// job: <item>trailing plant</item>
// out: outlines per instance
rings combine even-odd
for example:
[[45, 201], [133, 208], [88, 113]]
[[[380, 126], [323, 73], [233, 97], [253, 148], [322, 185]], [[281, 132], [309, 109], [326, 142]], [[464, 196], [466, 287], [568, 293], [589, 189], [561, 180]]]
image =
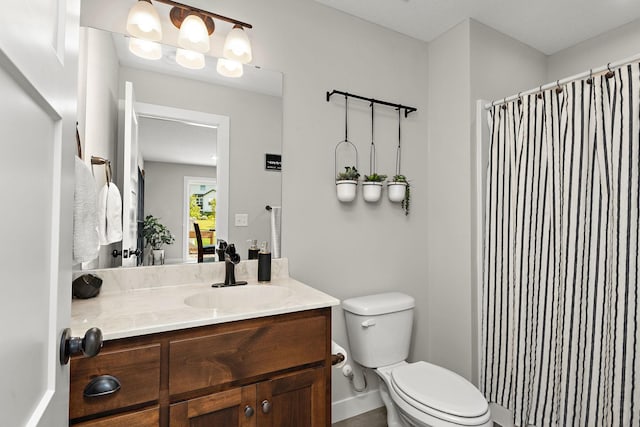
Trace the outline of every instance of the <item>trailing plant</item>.
[[410, 205], [410, 184], [406, 176], [402, 175], [394, 175], [392, 182], [406, 183], [405, 192], [405, 196], [401, 203], [401, 206], [405, 213], [405, 215], [409, 215]]
[[143, 235], [146, 241], [147, 245], [152, 247], [152, 249], [157, 250], [161, 249], [164, 244], [172, 244], [175, 240], [175, 238], [167, 227], [159, 222], [159, 219], [151, 215], [147, 215], [145, 218], [143, 228]]
[[380, 175], [376, 173], [372, 173], [374, 174], [364, 176], [364, 181], [367, 182], [383, 182], [387, 177], [387, 175]]
[[337, 174], [336, 180], [340, 181], [341, 180], [353, 180], [357, 181], [360, 176], [355, 166], [346, 166], [345, 168], [345, 172], [341, 172]]

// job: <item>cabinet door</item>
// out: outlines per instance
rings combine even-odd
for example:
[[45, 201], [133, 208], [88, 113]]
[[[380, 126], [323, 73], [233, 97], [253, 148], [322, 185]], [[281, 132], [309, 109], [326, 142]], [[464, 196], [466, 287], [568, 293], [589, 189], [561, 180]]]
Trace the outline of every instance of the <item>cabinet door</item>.
[[214, 426], [235, 427], [256, 427], [256, 385], [252, 385], [216, 393], [174, 404], [170, 406], [170, 427], [210, 427]]
[[325, 368], [316, 368], [308, 369], [289, 374], [258, 384], [257, 402], [258, 422], [258, 427], [328, 427], [327, 410], [327, 397]]

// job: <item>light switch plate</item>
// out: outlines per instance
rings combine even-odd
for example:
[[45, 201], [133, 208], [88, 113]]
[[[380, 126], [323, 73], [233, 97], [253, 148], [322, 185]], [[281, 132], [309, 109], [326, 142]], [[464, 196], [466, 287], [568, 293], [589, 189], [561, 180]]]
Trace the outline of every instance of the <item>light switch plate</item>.
[[242, 227], [247, 227], [248, 225], [248, 214], [235, 214], [235, 226]]

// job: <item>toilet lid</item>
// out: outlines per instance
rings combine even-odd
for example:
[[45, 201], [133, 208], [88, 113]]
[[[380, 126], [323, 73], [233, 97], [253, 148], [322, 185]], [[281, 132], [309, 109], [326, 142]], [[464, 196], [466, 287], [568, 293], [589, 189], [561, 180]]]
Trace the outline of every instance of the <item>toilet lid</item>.
[[480, 417], [488, 411], [488, 404], [477, 388], [458, 374], [443, 368], [426, 362], [421, 361], [394, 368], [391, 374], [393, 384], [406, 396], [402, 396], [405, 400], [410, 399], [418, 403], [444, 413], [460, 417]]

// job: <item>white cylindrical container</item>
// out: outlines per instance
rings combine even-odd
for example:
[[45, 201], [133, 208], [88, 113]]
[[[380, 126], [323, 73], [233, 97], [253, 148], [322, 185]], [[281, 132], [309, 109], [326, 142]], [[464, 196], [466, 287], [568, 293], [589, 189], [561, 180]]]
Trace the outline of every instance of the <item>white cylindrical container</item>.
[[366, 182], [363, 182], [363, 196], [365, 201], [370, 202], [376, 202], [380, 200], [382, 192], [382, 186], [383, 186], [382, 182], [377, 182], [370, 181]]
[[405, 197], [406, 188], [407, 184], [406, 182], [389, 182], [387, 185], [389, 201], [394, 202], [401, 202]]
[[337, 197], [339, 201], [344, 202], [350, 202], [354, 200], [356, 196], [357, 184], [357, 180], [337, 180], [336, 183]]

